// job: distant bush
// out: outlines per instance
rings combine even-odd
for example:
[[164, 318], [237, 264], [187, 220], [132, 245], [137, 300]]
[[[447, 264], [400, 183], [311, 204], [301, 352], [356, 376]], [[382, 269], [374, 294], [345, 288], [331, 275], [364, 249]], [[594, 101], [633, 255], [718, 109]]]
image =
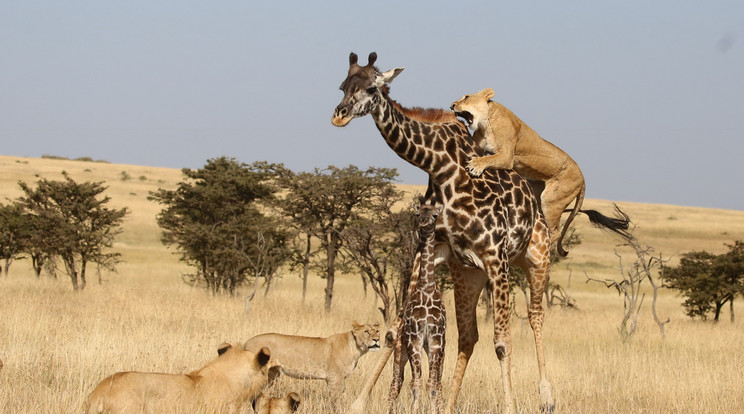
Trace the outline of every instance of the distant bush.
[[41, 156], [42, 159], [46, 159], [63, 160], [70, 160], [68, 159], [70, 158], [53, 155], [51, 155], [45, 154]]
[[[90, 157], [84, 156], [85, 157], [80, 157], [73, 159], [72, 160], [75, 161], [89, 162], [104, 163], [110, 163], [109, 161], [103, 160], [95, 160]], [[42, 159], [65, 160], [71, 160], [70, 158], [54, 155], [45, 154], [41, 156]]]

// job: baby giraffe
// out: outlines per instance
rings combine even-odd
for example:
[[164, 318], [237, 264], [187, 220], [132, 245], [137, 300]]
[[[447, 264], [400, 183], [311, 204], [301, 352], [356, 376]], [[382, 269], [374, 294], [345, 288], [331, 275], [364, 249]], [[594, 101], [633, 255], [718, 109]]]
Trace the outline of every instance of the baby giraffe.
[[442, 210], [441, 205], [435, 206], [422, 203], [418, 209], [419, 240], [418, 253], [420, 257], [418, 274], [414, 271], [409, 292], [409, 297], [401, 314], [402, 322], [398, 331], [398, 341], [395, 346], [393, 368], [393, 376], [389, 396], [390, 413], [394, 412], [394, 405], [400, 391], [404, 376], [406, 360], [410, 362], [411, 369], [412, 413], [417, 412], [422, 383], [422, 350], [426, 351], [429, 362], [429, 374], [427, 389], [431, 399], [431, 413], [441, 413], [442, 397], [442, 386], [441, 382], [445, 345], [445, 333], [446, 323], [445, 310], [441, 293], [434, 274], [435, 256], [435, 229], [437, 219]]

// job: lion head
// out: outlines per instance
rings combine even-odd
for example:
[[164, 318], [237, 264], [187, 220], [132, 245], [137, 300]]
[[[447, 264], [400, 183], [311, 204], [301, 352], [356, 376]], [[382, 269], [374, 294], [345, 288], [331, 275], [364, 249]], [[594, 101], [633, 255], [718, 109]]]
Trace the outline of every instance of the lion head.
[[450, 107], [457, 117], [463, 118], [469, 127], [476, 127], [482, 122], [488, 122], [488, 116], [489, 112], [488, 103], [490, 99], [494, 97], [494, 90], [487, 88], [474, 94], [466, 95], [454, 102]]
[[296, 392], [291, 392], [282, 398], [276, 398], [270, 397], [262, 393], [252, 401], [252, 406], [255, 414], [288, 414], [296, 412], [301, 402], [301, 398]]
[[367, 324], [361, 325], [353, 321], [353, 327], [352, 334], [356, 342], [357, 347], [364, 352], [369, 351], [377, 351], [380, 347], [380, 335], [379, 324], [377, 323], [371, 325]]

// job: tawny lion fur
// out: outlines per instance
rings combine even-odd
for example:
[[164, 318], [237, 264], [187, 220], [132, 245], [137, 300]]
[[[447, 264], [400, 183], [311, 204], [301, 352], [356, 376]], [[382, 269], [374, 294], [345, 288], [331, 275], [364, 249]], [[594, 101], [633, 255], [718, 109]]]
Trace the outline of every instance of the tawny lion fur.
[[[487, 88], [477, 93], [464, 96], [450, 106], [457, 116], [463, 117], [474, 130], [473, 138], [477, 145], [492, 154], [471, 159], [467, 167], [472, 176], [480, 176], [486, 168], [513, 169], [530, 181], [543, 181], [544, 187], [540, 199], [543, 212], [550, 231], [551, 239], [557, 242], [558, 251], [565, 256], [561, 243], [568, 227], [576, 214], [582, 206], [585, 192], [585, 180], [577, 163], [567, 154], [559, 148], [542, 138], [508, 109], [499, 103], [490, 100], [494, 95], [494, 90]], [[577, 201], [557, 240], [561, 215], [573, 200]]]
[[354, 322], [353, 329], [349, 332], [335, 334], [325, 338], [297, 336], [274, 333], [261, 334], [246, 341], [244, 345], [245, 349], [253, 350], [268, 346], [272, 353], [269, 372], [269, 385], [281, 374], [294, 378], [305, 379], [324, 379], [335, 396], [343, 390], [345, 378], [353, 372], [360, 357], [371, 350], [376, 351], [380, 346], [379, 324], [370, 324], [360, 325]]
[[222, 344], [218, 349], [219, 357], [204, 367], [188, 374], [174, 374], [134, 372], [121, 372], [111, 375], [100, 382], [87, 398], [85, 411], [89, 414], [112, 413], [177, 413], [206, 412], [211, 413], [238, 412], [244, 404], [249, 404], [260, 392], [267, 382], [268, 364], [271, 355], [268, 348], [260, 349], [257, 353], [227, 344]]
[[262, 393], [254, 400], [252, 405], [255, 414], [289, 414], [297, 411], [301, 401], [300, 397], [296, 392], [291, 392], [282, 398], [270, 397]]

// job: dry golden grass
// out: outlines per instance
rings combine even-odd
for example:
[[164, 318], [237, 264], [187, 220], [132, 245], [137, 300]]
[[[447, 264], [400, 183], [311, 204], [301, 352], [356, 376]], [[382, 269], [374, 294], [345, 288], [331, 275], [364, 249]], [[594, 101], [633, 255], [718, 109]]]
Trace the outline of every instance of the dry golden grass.
[[[102, 286], [92, 276], [85, 291], [75, 294], [65, 276], [36, 278], [25, 260], [13, 264], [8, 275], [0, 275], [0, 357], [5, 364], [0, 374], [0, 411], [11, 413], [57, 413], [80, 412], [84, 398], [101, 379], [115, 371], [132, 370], [183, 373], [199, 367], [216, 356], [216, 347], [223, 341], [238, 343], [258, 333], [272, 331], [320, 337], [349, 329], [352, 321], [380, 321], [373, 295], [364, 296], [357, 274], [338, 277], [332, 315], [323, 312], [323, 280], [312, 277], [306, 306], [301, 305], [301, 282], [296, 275], [285, 274], [266, 298], [258, 296], [247, 313], [243, 296], [213, 296], [180, 283], [180, 273], [190, 271], [160, 244], [155, 218], [160, 206], [146, 200], [149, 191], [173, 187], [181, 178], [180, 171], [172, 169], [0, 156], [0, 198], [16, 198], [20, 193], [16, 181], [36, 182], [36, 176], [59, 180], [64, 169], [76, 180], [105, 181], [114, 207], [127, 206], [131, 211], [116, 247], [125, 261], [116, 274], [105, 274]], [[671, 319], [664, 342], [652, 320], [647, 296], [637, 333], [627, 344], [621, 341], [617, 330], [623, 309], [617, 293], [597, 284], [586, 284], [584, 272], [595, 278], [617, 277], [619, 271], [614, 238], [589, 226], [580, 215], [577, 221], [583, 244], [571, 250], [571, 259], [555, 267], [552, 278], [568, 288], [578, 304], [578, 310], [548, 309], [545, 327], [546, 358], [559, 413], [711, 413], [744, 411], [744, 389], [740, 383], [744, 364], [744, 330], [728, 321], [727, 308], [719, 325], [691, 320], [684, 315], [680, 299], [671, 292], [662, 292], [658, 313]], [[744, 238], [744, 212], [631, 203], [620, 203], [637, 225], [637, 238], [668, 256], [691, 250], [726, 251], [725, 243]], [[497, 412], [501, 402], [499, 367], [491, 344], [492, 330], [480, 309], [481, 340], [477, 346], [460, 397], [461, 413]], [[518, 404], [524, 413], [537, 411], [537, 372], [531, 328], [515, 317], [511, 322], [514, 341], [513, 381]], [[323, 382], [284, 379], [277, 384], [276, 396], [295, 390], [302, 396], [301, 413], [327, 413], [331, 404]], [[377, 355], [364, 356], [339, 401], [343, 408], [353, 401]], [[446, 297], [450, 318], [444, 388], [448, 387], [457, 345], [451, 291]], [[373, 394], [370, 412], [383, 412], [390, 378], [387, 368]], [[611, 213], [611, 202], [587, 199], [585, 206]], [[406, 387], [399, 401], [405, 407], [410, 399]], [[421, 186], [401, 186], [408, 191], [424, 191]], [[621, 249], [626, 264], [634, 258]], [[132, 179], [121, 181], [121, 172], [126, 171]], [[737, 303], [736, 312], [744, 316], [744, 307]]]

